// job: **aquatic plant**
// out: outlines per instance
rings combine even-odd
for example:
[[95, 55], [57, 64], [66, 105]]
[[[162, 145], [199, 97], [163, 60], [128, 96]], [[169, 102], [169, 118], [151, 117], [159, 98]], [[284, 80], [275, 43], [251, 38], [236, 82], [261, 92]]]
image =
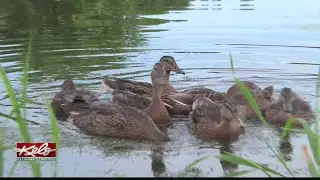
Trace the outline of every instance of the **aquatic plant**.
[[[24, 64], [22, 80], [22, 89], [20, 101], [18, 100], [17, 95], [12, 86], [7, 76], [5, 69], [2, 67], [0, 67], [0, 75], [5, 88], [12, 105], [12, 110], [10, 114], [16, 118], [10, 118], [10, 120], [15, 120], [19, 129], [19, 130], [24, 142], [33, 142], [29, 132], [27, 124], [25, 119], [26, 117], [26, 103], [28, 99], [27, 97], [28, 79], [28, 73], [31, 53], [32, 47], [31, 48], [32, 38], [32, 32], [31, 34], [26, 55], [24, 58]], [[48, 111], [50, 116], [52, 131], [53, 142], [57, 143], [56, 144], [56, 148], [57, 156], [58, 159], [59, 137], [59, 130], [56, 118], [54, 113], [49, 102], [47, 102]], [[16, 147], [16, 145], [4, 146], [4, 129], [0, 129], [0, 176], [3, 177], [4, 175], [4, 171], [3, 152], [6, 150], [11, 150]], [[35, 177], [41, 177], [41, 170], [39, 161], [29, 161], [32, 169], [32, 175]], [[12, 167], [9, 172], [9, 176], [12, 176], [17, 165], [19, 161], [16, 161]], [[56, 165], [53, 176], [56, 176], [57, 160], [56, 161]]]

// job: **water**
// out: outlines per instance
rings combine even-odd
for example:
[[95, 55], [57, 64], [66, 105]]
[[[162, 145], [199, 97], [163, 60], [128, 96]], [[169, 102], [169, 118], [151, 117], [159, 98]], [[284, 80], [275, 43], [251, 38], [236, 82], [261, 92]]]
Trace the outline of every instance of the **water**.
[[[234, 82], [230, 71], [229, 52], [233, 55], [237, 76], [242, 79], [250, 80], [263, 87], [273, 84], [277, 92], [285, 86], [293, 88], [315, 107], [315, 92], [320, 53], [320, 15], [319, 2], [315, 0], [270, 0], [266, 1], [258, 0], [227, 1], [221, 0], [163, 0], [146, 1], [140, 0], [115, 1], [107, 0], [78, 1], [74, 0], [22, 1], [2, 0], [0, 10], [0, 63], [6, 70], [15, 90], [21, 92], [21, 79], [23, 64], [23, 56], [27, 49], [29, 27], [33, 30], [32, 56], [30, 65], [28, 95], [31, 102], [27, 104], [28, 114], [29, 126], [34, 141], [52, 141], [51, 130], [45, 102], [54, 96], [63, 80], [71, 77], [78, 85], [99, 93], [105, 98], [111, 97], [102, 91], [99, 86], [104, 76], [114, 75], [118, 77], [150, 82], [150, 72], [152, 65], [164, 55], [170, 55], [176, 58], [178, 65], [185, 70], [186, 75], [172, 75], [170, 80], [176, 88], [180, 90], [202, 85], [224, 93]], [[279, 134], [275, 128], [267, 129], [256, 123], [249, 124], [245, 135], [229, 146], [203, 142], [190, 134], [185, 121], [175, 121], [168, 131], [171, 141], [165, 144], [156, 145], [151, 143], [128, 141], [118, 139], [89, 137], [78, 132], [76, 128], [65, 123], [59, 123], [61, 146], [59, 151], [58, 176], [175, 176], [189, 164], [197, 159], [206, 156], [211, 156], [197, 166], [201, 170], [190, 172], [193, 176], [224, 176], [226, 172], [240, 171], [248, 168], [241, 166], [234, 166], [218, 160], [214, 157], [226, 151], [266, 164], [288, 175], [261, 137], [265, 138], [276, 149], [280, 147], [296, 176], [309, 176], [302, 154], [302, 145], [308, 142], [304, 135], [293, 135], [287, 145], [279, 146]], [[5, 130], [6, 144], [14, 144], [22, 139], [15, 123], [2, 117], [0, 123]], [[8, 115], [11, 109], [9, 100], [1, 83], [0, 88], [0, 104], [2, 116]], [[28, 162], [19, 162], [13, 176], [31, 176], [31, 171]], [[15, 162], [16, 153], [12, 150], [5, 153], [5, 176]], [[52, 176], [54, 162], [42, 162], [43, 176]], [[260, 171], [253, 171], [248, 176], [265, 176]]]

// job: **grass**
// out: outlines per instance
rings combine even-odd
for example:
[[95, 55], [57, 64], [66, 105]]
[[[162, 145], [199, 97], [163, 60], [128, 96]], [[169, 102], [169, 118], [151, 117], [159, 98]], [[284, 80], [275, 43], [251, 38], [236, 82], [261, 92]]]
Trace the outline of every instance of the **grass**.
[[[20, 101], [19, 101], [15, 92], [8, 78], [4, 68], [0, 66], [0, 76], [12, 105], [13, 108], [10, 114], [14, 115], [16, 122], [23, 140], [23, 142], [33, 142], [29, 132], [27, 124], [25, 119], [26, 117], [26, 105], [27, 99], [28, 77], [28, 73], [31, 54], [32, 46], [32, 35], [30, 38], [28, 45], [28, 49], [26, 55], [24, 59], [24, 64], [22, 80], [22, 90], [21, 94], [22, 94]], [[53, 141], [57, 144], [57, 150], [58, 152], [59, 138], [59, 131], [57, 125], [57, 121], [55, 116], [49, 103], [48, 108], [50, 116], [51, 121]], [[3, 157], [3, 151], [16, 147], [15, 145], [4, 147], [3, 134], [3, 130], [1, 131], [0, 144], [1, 147], [0, 152], [0, 173], [3, 178], [4, 169], [3, 164], [4, 166]], [[35, 177], [41, 177], [41, 170], [39, 161], [29, 161], [32, 169], [32, 175]], [[11, 169], [9, 173], [10, 177], [14, 174], [14, 170], [18, 163], [17, 160]], [[56, 169], [54, 172], [54, 177], [56, 174]], [[12, 119], [7, 118], [11, 121]]]
[[[290, 118], [284, 127], [281, 136], [281, 141], [284, 141], [290, 132], [296, 132], [305, 134], [308, 136], [308, 140], [309, 146], [305, 144], [302, 146], [307, 165], [309, 169], [310, 175], [313, 177], [320, 177], [320, 137], [319, 133], [320, 123], [320, 67], [319, 70], [316, 92], [317, 96], [316, 111], [316, 122], [315, 131], [312, 131], [307, 121], [302, 119], [298, 119]], [[225, 155], [216, 156], [218, 159], [232, 163], [241, 165], [249, 167], [258, 170], [262, 171], [265, 175], [269, 177], [277, 176], [284, 177], [288, 177], [275, 169], [271, 169], [267, 167], [267, 166], [249, 159], [234, 155], [230, 154], [223, 154]], [[268, 128], [269, 126], [263, 116], [255, 99], [243, 82], [238, 79], [235, 75], [235, 72], [232, 57], [230, 53], [230, 62], [234, 79], [236, 83], [247, 100], [251, 106], [258, 116], [259, 120]], [[292, 170], [288, 166], [284, 158], [283, 154], [279, 151], [274, 150], [272, 147], [264, 138], [260, 137], [260, 139], [264, 141], [277, 158], [278, 160], [292, 177], [294, 177]], [[293, 129], [293, 124], [297, 122], [303, 125], [303, 129]], [[246, 172], [242, 173], [235, 174], [237, 175], [242, 175], [246, 173]], [[313, 157], [311, 155], [308, 149], [312, 149], [311, 150]], [[187, 167], [190, 168], [190, 165]], [[202, 161], [205, 159], [201, 159]]]

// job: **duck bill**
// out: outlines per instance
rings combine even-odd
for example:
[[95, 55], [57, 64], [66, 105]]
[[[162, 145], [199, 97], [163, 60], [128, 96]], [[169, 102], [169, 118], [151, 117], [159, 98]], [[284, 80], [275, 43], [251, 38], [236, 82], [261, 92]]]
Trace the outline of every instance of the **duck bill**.
[[185, 75], [185, 73], [182, 69], [178, 68], [175, 70], [174, 70], [177, 74], [181, 74]]

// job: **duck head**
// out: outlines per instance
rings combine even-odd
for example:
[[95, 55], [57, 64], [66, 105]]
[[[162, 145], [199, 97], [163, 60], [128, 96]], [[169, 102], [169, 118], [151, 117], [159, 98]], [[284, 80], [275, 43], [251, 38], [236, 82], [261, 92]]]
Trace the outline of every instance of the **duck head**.
[[71, 80], [65, 80], [62, 85], [62, 90], [76, 90], [76, 87], [73, 81]]
[[151, 76], [152, 84], [159, 85], [164, 85], [168, 83], [169, 81], [167, 77], [166, 79], [166, 74], [165, 65], [160, 63], [155, 63], [153, 67], [153, 69], [151, 73]]
[[165, 65], [165, 69], [168, 74], [170, 74], [170, 71], [176, 72], [178, 74], [183, 74], [184, 76], [185, 72], [181, 69], [179, 68], [175, 60], [172, 56], [163, 56], [162, 58], [161, 56], [160, 63]]
[[286, 88], [282, 88], [280, 93], [279, 100], [281, 103], [283, 107], [281, 108], [283, 108], [284, 112], [288, 113], [292, 113], [293, 109], [293, 108], [292, 104], [295, 99], [295, 94], [293, 92], [291, 88], [284, 87]]
[[262, 90], [262, 93], [266, 99], [272, 99], [272, 98], [274, 94], [274, 87], [273, 86], [269, 86], [265, 88]]

